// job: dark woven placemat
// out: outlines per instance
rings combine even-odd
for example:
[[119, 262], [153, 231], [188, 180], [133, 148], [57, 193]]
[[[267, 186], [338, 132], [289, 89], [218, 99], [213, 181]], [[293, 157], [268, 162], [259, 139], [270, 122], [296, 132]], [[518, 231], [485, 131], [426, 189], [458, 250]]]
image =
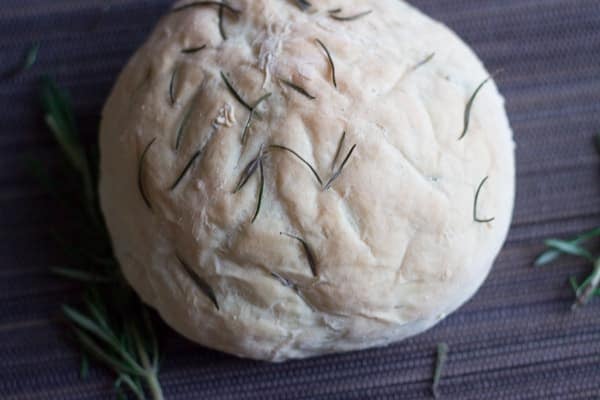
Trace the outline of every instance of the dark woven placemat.
[[[430, 332], [392, 347], [275, 365], [241, 360], [193, 345], [166, 328], [162, 344], [166, 354], [161, 377], [168, 399], [407, 399], [428, 398], [436, 345], [440, 340], [449, 343], [451, 352], [440, 390], [447, 399], [584, 399], [600, 398], [600, 300], [575, 313], [570, 311], [572, 294], [566, 282], [569, 276], [587, 271], [586, 265], [568, 258], [540, 271], [529, 267], [544, 237], [569, 235], [600, 224], [600, 160], [594, 152], [590, 137], [600, 129], [600, 2], [596, 0], [412, 0], [415, 5], [451, 26], [478, 52], [490, 70], [505, 69], [497, 79], [506, 99], [518, 146], [518, 192], [511, 234], [487, 282], [473, 300]], [[68, 226], [70, 221], [53, 207], [49, 197], [25, 171], [23, 158], [31, 153], [53, 165], [58, 153], [43, 124], [37, 98], [38, 76], [49, 72], [72, 93], [82, 132], [90, 139], [95, 136], [99, 111], [119, 70], [171, 2], [164, 0], [2, 0], [0, 10], [0, 74], [21, 62], [24, 52], [34, 41], [41, 44], [38, 63], [28, 72], [15, 78], [0, 80], [0, 399], [113, 399], [112, 378], [104, 369], [93, 367], [88, 381], [78, 377], [79, 358], [60, 319], [59, 306], [77, 293], [77, 287], [48, 275], [48, 267], [66, 261], [51, 236], [55, 226]]]

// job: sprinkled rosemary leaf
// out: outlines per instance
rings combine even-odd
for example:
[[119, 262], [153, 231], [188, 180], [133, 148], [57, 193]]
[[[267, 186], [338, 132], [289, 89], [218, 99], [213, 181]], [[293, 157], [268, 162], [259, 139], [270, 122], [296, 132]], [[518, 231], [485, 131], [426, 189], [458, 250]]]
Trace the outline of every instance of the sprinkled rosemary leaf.
[[222, 72], [221, 71], [221, 76], [232, 95], [235, 97], [238, 102], [244, 106], [247, 110], [251, 112], [253, 108], [247, 103], [235, 89], [228, 79], [226, 75]]
[[303, 88], [291, 82], [286, 80], [281, 79], [279, 80], [287, 86], [303, 95], [311, 100], [315, 100], [317, 98], [315, 97], [310, 94]]
[[191, 168], [192, 168], [195, 162], [200, 156], [202, 154], [202, 150], [198, 150], [192, 157], [189, 162], [188, 162], [179, 176], [171, 187], [170, 189], [171, 191], [175, 190]]
[[224, 27], [223, 22], [224, 24], [224, 6], [220, 4], [218, 14], [218, 25], [221, 36], [223, 40], [227, 40], [227, 36]]
[[448, 354], [448, 345], [445, 343], [439, 343], [437, 347], [437, 357], [432, 386], [432, 392], [434, 397], [438, 398], [439, 394], [438, 389], [444, 367], [447, 360]]
[[301, 10], [304, 11], [312, 7], [312, 4], [306, 0], [296, 0], [296, 3]]
[[323, 42], [319, 39], [314, 39], [325, 52], [329, 62], [331, 68], [332, 76], [332, 81], [335, 88], [337, 88], [336, 73], [335, 65], [332, 57], [330, 52]]
[[251, 126], [252, 121], [256, 112], [257, 107], [264, 101], [268, 99], [272, 94], [273, 93], [267, 93], [257, 100], [253, 105], [242, 133], [242, 138], [241, 136], [242, 143], [245, 143], [247, 135], [248, 132]]
[[148, 208], [152, 211], [152, 206], [145, 190], [143, 175], [144, 171], [145, 161], [147, 154], [154, 143], [156, 142], [156, 138], [153, 138], [148, 144], [145, 148], [143, 152], [139, 161], [138, 170], [138, 187], [141, 195]]
[[349, 159], [357, 146], [356, 144], [352, 146], [352, 147], [346, 156], [342, 163], [340, 167], [332, 176], [326, 184], [323, 189], [324, 191], [329, 189], [335, 181], [341, 174]]
[[274, 272], [271, 272], [271, 275], [276, 279], [285, 287], [289, 288], [296, 289], [297, 285], [286, 278]]
[[229, 11], [235, 14], [239, 14], [242, 12], [234, 8], [223, 2], [217, 1], [196, 1], [189, 3], [172, 9], [171, 12], [173, 13], [185, 10], [191, 8], [195, 7], [214, 6], [227, 9]]
[[283, 232], [280, 232], [280, 234], [296, 240], [300, 242], [302, 246], [306, 256], [313, 276], [316, 277], [318, 276], [318, 272], [316, 267], [316, 263], [314, 255], [311, 249], [305, 240], [297, 236]]
[[430, 54], [425, 58], [425, 59], [415, 65], [412, 69], [414, 71], [430, 62], [435, 56], [435, 52], [434, 52]]
[[282, 150], [288, 152], [293, 155], [309, 168], [321, 186], [323, 184], [322, 180], [317, 172], [314, 167], [295, 151], [285, 146], [279, 145], [270, 145], [269, 148], [271, 149]]
[[481, 182], [478, 187], [475, 196], [473, 208], [473, 218], [475, 222], [482, 223], [487, 223], [491, 222], [495, 220], [495, 218], [484, 219], [480, 219], [477, 215], [477, 209], [479, 196], [482, 188], [489, 178], [490, 177], [485, 177]]
[[233, 193], [237, 193], [243, 188], [250, 178], [256, 171], [263, 157], [263, 148], [262, 145], [256, 158], [249, 162], [244, 170], [236, 187]]
[[169, 96], [170, 102], [172, 106], [174, 105], [176, 101], [175, 94], [175, 88], [176, 80], [180, 66], [175, 66], [172, 73], [169, 86]]
[[478, 86], [469, 100], [466, 106], [464, 114], [464, 127], [462, 132], [459, 138], [461, 141], [466, 135], [469, 127], [470, 121], [470, 117], [473, 104], [477, 96], [486, 83], [487, 83], [491, 80], [492, 76], [489, 76]]
[[342, 149], [345, 139], [346, 135], [346, 131], [344, 131], [340, 139], [337, 150], [334, 157], [331, 168], [333, 172], [334, 169]]
[[364, 17], [372, 13], [372, 9], [364, 12], [355, 15], [343, 17], [336, 15], [339, 12], [329, 12], [331, 18], [340, 21], [353, 21]]
[[337, 8], [328, 10], [328, 13], [331, 14], [336, 14], [341, 12], [342, 10], [341, 6], [340, 8]]
[[192, 112], [192, 104], [185, 113], [181, 122], [178, 127], [177, 131], [176, 132], [176, 139], [175, 150], [178, 150], [181, 144], [183, 137], [184, 132]]
[[212, 302], [216, 309], [220, 311], [220, 309], [215, 292], [209, 284], [194, 271], [190, 268], [188, 264], [177, 254], [176, 257], [180, 263], [187, 274], [192, 280], [204, 295]]
[[196, 47], [192, 47], [183, 49], [180, 51], [185, 54], [192, 54], [200, 51], [206, 48], [207, 46], [205, 43], [204, 45]]
[[264, 172], [262, 158], [260, 158], [259, 161], [259, 166], [260, 178], [259, 189], [256, 208], [255, 212], [251, 221], [251, 223], [254, 223], [258, 216], [261, 208], [264, 191]]

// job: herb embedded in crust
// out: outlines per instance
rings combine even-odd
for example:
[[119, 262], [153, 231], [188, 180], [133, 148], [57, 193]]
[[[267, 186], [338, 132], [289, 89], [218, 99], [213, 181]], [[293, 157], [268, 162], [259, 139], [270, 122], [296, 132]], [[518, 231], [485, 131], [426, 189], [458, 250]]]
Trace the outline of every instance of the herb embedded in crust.
[[487, 223], [491, 222], [495, 220], [495, 218], [491, 218], [485, 219], [479, 218], [478, 215], [477, 210], [480, 193], [483, 187], [487, 181], [488, 181], [489, 177], [485, 177], [481, 182], [478, 187], [476, 191], [473, 207], [473, 218], [475, 222], [482, 223]]
[[331, 53], [322, 41], [318, 39], [315, 39], [316, 43], [323, 49], [327, 57], [328, 61], [330, 65], [332, 76], [332, 82], [335, 88], [337, 88], [336, 71], [334, 62]]
[[296, 240], [296, 241], [300, 242], [302, 246], [308, 262], [310, 267], [311, 272], [314, 277], [318, 277], [318, 273], [316, 264], [315, 257], [310, 247], [307, 242], [303, 239], [295, 235], [289, 234], [282, 231], [280, 234]]

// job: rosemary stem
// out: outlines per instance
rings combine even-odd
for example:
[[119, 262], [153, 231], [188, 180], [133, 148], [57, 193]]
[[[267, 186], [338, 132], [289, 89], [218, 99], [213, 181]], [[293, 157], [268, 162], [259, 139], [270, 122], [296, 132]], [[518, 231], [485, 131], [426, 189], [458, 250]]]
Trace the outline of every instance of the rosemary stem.
[[154, 400], [164, 400], [164, 398], [160, 384], [158, 380], [157, 372], [153, 369], [146, 375], [145, 379], [149, 390], [151, 394], [151, 398]]

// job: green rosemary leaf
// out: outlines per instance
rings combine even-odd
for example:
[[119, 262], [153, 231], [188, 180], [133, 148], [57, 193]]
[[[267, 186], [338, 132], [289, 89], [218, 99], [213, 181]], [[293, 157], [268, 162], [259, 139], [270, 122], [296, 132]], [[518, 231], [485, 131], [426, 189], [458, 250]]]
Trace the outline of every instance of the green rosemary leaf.
[[24, 62], [19, 72], [24, 72], [28, 70], [36, 63], [40, 45], [39, 43], [36, 43], [29, 49], [24, 60]]
[[67, 93], [63, 91], [48, 77], [42, 78], [41, 99], [45, 115], [45, 120], [69, 163], [80, 176], [84, 189], [84, 195], [87, 210], [94, 223], [98, 223], [99, 219], [96, 210], [95, 186], [92, 173], [86, 153], [80, 141], [70, 100]]
[[356, 144], [352, 146], [352, 147], [346, 156], [338, 170], [335, 172], [325, 185], [323, 189], [324, 191], [330, 189], [333, 184], [339, 177], [343, 171], [346, 165], [354, 151], [357, 146]]
[[561, 253], [585, 258], [589, 260], [593, 261], [593, 258], [590, 252], [583, 248], [578, 245], [578, 244], [566, 241], [555, 239], [549, 239], [545, 241], [546, 246], [557, 251]]
[[83, 353], [81, 356], [80, 374], [80, 378], [83, 380], [87, 380], [89, 377], [89, 359], [86, 353]]
[[196, 47], [185, 48], [181, 50], [182, 53], [187, 54], [192, 54], [200, 51], [206, 48], [207, 46], [205, 43], [204, 45]]
[[213, 304], [217, 310], [220, 310], [216, 295], [214, 291], [210, 285], [193, 270], [190, 267], [178, 254], [176, 257], [179, 261], [185, 271], [190, 278], [200, 290]]
[[171, 75], [171, 77], [169, 87], [169, 97], [170, 103], [173, 107], [176, 101], [175, 94], [175, 88], [176, 80], [179, 70], [180, 66], [175, 66]]
[[573, 309], [581, 307], [587, 304], [596, 293], [600, 285], [600, 257], [594, 261], [594, 269], [592, 273], [579, 287], [576, 292], [577, 296], [577, 302], [573, 305]]
[[191, 168], [192, 168], [196, 160], [201, 156], [202, 152], [202, 150], [197, 150], [192, 157], [186, 165], [181, 173], [173, 184], [170, 188], [170, 192], [171, 191], [175, 190]]
[[286, 80], [280, 79], [281, 82], [287, 86], [301, 94], [311, 100], [315, 100], [317, 98], [316, 97], [310, 94], [303, 88], [291, 82]]
[[246, 142], [247, 135], [251, 126], [254, 115], [255, 117], [257, 107], [264, 101], [268, 99], [272, 94], [273, 93], [267, 93], [257, 100], [252, 107], [252, 109], [249, 114], [248, 118], [242, 133], [241, 139], [242, 143]]
[[[145, 400], [146, 398], [140, 384], [136, 383], [129, 375], [121, 374], [115, 383], [115, 389], [120, 389], [121, 385], [125, 384], [129, 390], [134, 393], [138, 400]], [[124, 398], [127, 399], [127, 398], [124, 394]]]
[[332, 56], [330, 52], [323, 42], [317, 38], [316, 41], [326, 54], [329, 63], [331, 68], [332, 76], [332, 81], [335, 88], [337, 88], [336, 73], [335, 65]]
[[280, 234], [296, 240], [300, 242], [302, 246], [304, 251], [311, 270], [311, 272], [314, 277], [318, 277], [318, 273], [315, 256], [307, 242], [301, 238], [297, 236], [283, 232], [280, 232]]
[[260, 177], [259, 190], [257, 199], [257, 203], [256, 207], [255, 212], [251, 221], [251, 224], [255, 222], [260, 212], [263, 198], [265, 181], [264, 180], [264, 172], [262, 158], [259, 161], [259, 167]]
[[52, 268], [51, 272], [59, 276], [73, 280], [86, 283], [106, 283], [111, 281], [111, 279], [105, 276], [77, 269], [67, 268]]
[[485, 85], [487, 83], [491, 80], [492, 76], [489, 76], [478, 86], [472, 95], [467, 103], [464, 114], [464, 127], [462, 132], [459, 138], [460, 141], [465, 137], [468, 131], [470, 123], [470, 117], [473, 104], [477, 96], [482, 89]]
[[574, 277], [570, 277], [569, 282], [571, 286], [571, 287], [575, 294], [577, 294], [579, 290], [579, 285], [576, 278]]
[[355, 15], [347, 16], [344, 17], [336, 15], [338, 13], [331, 12], [329, 13], [331, 18], [336, 20], [339, 21], [353, 21], [364, 17], [372, 13], [372, 10], [367, 10], [369, 11], [362, 12]]
[[103, 362], [115, 370], [124, 373], [136, 375], [142, 375], [146, 373], [140, 368], [131, 367], [114, 356], [109, 354], [96, 344], [94, 340], [86, 333], [78, 328], [73, 327], [73, 330], [82, 347], [92, 355], [96, 357], [99, 361]]
[[152, 206], [145, 190], [143, 175], [144, 175], [144, 170], [145, 160], [148, 153], [153, 144], [156, 142], [156, 138], [153, 138], [148, 144], [145, 148], [139, 161], [138, 172], [138, 188], [143, 199], [148, 208], [152, 211]]
[[412, 69], [414, 71], [430, 62], [435, 56], [435, 52], [434, 52], [430, 54], [426, 57], [426, 58], [415, 65]]
[[232, 95], [235, 97], [238, 102], [244, 106], [247, 110], [251, 112], [252, 111], [252, 107], [247, 103], [235, 89], [228, 79], [224, 72], [220, 72], [221, 76]]
[[80, 312], [66, 305], [63, 305], [62, 309], [67, 318], [73, 323], [80, 328], [92, 334], [98, 338], [110, 345], [115, 345], [115, 338], [111, 334], [107, 332], [95, 322]]
[[256, 158], [249, 162], [245, 168], [235, 189], [233, 193], [237, 193], [243, 188], [250, 178], [256, 171], [263, 156], [263, 148], [262, 145]]
[[443, 369], [447, 361], [448, 353], [449, 349], [447, 343], [439, 343], [437, 347], [437, 357], [432, 387], [432, 392], [434, 397], [437, 398], [439, 397], [439, 392], [438, 390], [442, 375]]
[[296, 0], [296, 3], [301, 10], [304, 11], [305, 11], [313, 6], [312, 5], [309, 1], [305, 0]]
[[316, 170], [312, 165], [296, 152], [293, 150], [285, 146], [279, 145], [270, 145], [269, 148], [271, 149], [282, 150], [287, 152], [293, 155], [310, 169], [313, 174], [321, 186], [323, 184], [322, 180]]
[[346, 131], [344, 131], [339, 141], [336, 153], [335, 154], [331, 167], [332, 171], [335, 169], [335, 166], [340, 155], [342, 150], [346, 135]]
[[595, 137], [595, 144], [596, 150], [600, 155], [600, 133], [598, 133]]
[[473, 208], [473, 218], [475, 222], [482, 223], [487, 223], [491, 222], [495, 220], [495, 218], [484, 219], [480, 219], [477, 215], [477, 209], [479, 196], [482, 188], [485, 184], [489, 178], [490, 177], [485, 177], [481, 182], [478, 187], [475, 196]]
[[[563, 253], [559, 251], [554, 249], [550, 249], [540, 254], [534, 263], [534, 266], [540, 266], [545, 265], [557, 259]], [[600, 236], [600, 227], [596, 228], [582, 234], [575, 238], [569, 241], [570, 244], [577, 245], [582, 244], [589, 240]]]
[[234, 8], [223, 2], [217, 1], [194, 1], [189, 3], [172, 9], [171, 12], [174, 13], [195, 7], [216, 6], [222, 8], [224, 8], [231, 12], [235, 14], [239, 14], [242, 12]]
[[218, 17], [218, 25], [221, 36], [223, 40], [227, 40], [227, 36], [225, 31], [224, 28], [224, 5], [223, 7], [224, 2], [219, 6]]

